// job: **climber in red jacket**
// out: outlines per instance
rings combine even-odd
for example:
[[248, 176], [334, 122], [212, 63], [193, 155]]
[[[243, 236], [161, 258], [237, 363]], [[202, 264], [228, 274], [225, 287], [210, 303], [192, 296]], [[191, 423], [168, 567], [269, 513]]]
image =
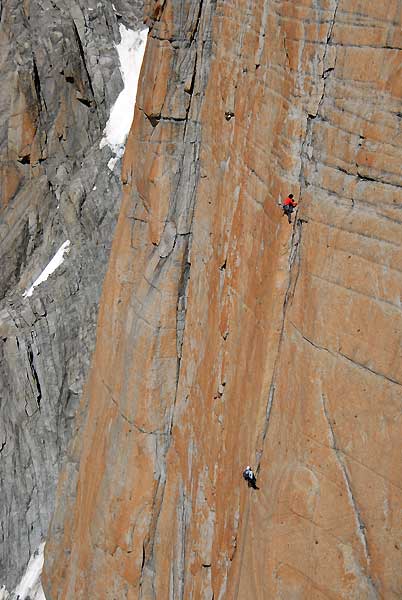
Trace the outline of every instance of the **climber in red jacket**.
[[293, 194], [289, 194], [287, 198], [283, 201], [283, 205], [282, 206], [284, 213], [282, 214], [287, 215], [289, 224], [291, 224], [291, 215], [294, 209], [297, 205], [297, 203], [292, 199], [294, 198]]

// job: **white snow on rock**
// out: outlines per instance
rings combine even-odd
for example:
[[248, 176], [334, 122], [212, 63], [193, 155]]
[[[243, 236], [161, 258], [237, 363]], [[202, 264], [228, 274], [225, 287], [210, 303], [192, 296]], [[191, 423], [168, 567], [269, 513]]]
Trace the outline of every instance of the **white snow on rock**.
[[130, 129], [133, 118], [138, 82], [146, 44], [148, 29], [144, 29], [140, 31], [133, 31], [120, 24], [119, 29], [121, 38], [121, 42], [115, 46], [118, 53], [120, 64], [120, 69], [123, 81], [123, 88], [111, 110], [110, 116], [103, 133], [103, 137], [100, 143], [100, 149], [107, 145], [111, 148], [115, 155], [115, 159], [111, 159], [108, 164], [109, 169], [113, 170], [118, 159], [122, 157], [124, 150], [126, 140]]
[[113, 171], [116, 164], [119, 159], [120, 157], [121, 159], [122, 153], [120, 156], [119, 154], [114, 157], [113, 157], [109, 160], [107, 165], [110, 170]]
[[48, 279], [49, 276], [63, 263], [64, 259], [64, 254], [68, 253], [70, 245], [70, 240], [68, 240], [63, 243], [49, 263], [39, 276], [34, 282], [29, 289], [26, 290], [23, 295], [24, 298], [32, 296], [35, 288]]
[[41, 583], [41, 576], [44, 560], [44, 551], [45, 543], [43, 542], [30, 558], [26, 571], [18, 585], [13, 592], [9, 593], [4, 586], [0, 589], [0, 600], [28, 600], [46, 600]]

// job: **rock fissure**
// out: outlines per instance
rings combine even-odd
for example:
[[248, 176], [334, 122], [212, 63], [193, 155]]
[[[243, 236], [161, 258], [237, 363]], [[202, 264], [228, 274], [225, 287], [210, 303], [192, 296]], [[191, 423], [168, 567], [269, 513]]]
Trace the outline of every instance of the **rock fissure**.
[[[163, 470], [166, 471], [166, 459], [173, 437], [174, 417], [178, 394], [181, 371], [182, 357], [182, 349], [185, 335], [187, 303], [187, 292], [191, 269], [190, 252], [192, 224], [194, 216], [194, 208], [195, 192], [200, 178], [199, 155], [199, 141], [195, 146], [193, 174], [194, 179], [188, 199], [189, 205], [188, 231], [176, 233], [173, 246], [176, 246], [177, 237], [188, 238], [182, 253], [182, 264], [180, 280], [178, 285], [176, 311], [176, 351], [177, 355], [176, 382], [174, 396], [170, 411], [170, 417], [166, 432], [167, 436], [166, 444], [160, 464], [164, 465]], [[179, 119], [173, 118], [159, 118], [158, 122], [168, 121], [183, 123], [183, 143], [187, 144], [188, 129], [189, 125], [199, 127], [198, 119], [189, 119], [189, 115], [198, 110], [193, 105], [195, 90], [195, 81], [197, 77], [197, 69], [203, 70], [205, 60], [209, 60], [209, 56], [199, 48], [196, 51], [191, 87], [185, 91], [190, 95], [185, 117]], [[152, 513], [152, 523], [149, 529], [147, 537], [150, 541], [150, 547], [146, 552], [145, 564], [148, 572], [153, 570], [155, 533], [159, 525], [159, 520], [163, 505], [166, 486], [166, 473], [158, 488], [158, 502]], [[196, 45], [201, 44], [200, 34], [201, 22], [204, 17], [204, 10], [205, 4], [201, 3], [190, 45]], [[179, 598], [184, 598], [184, 555], [182, 561], [182, 574], [177, 578], [173, 576], [172, 580], [173, 592]], [[179, 177], [172, 195], [174, 208], [177, 201], [181, 182]], [[182, 533], [182, 552], [185, 552], [186, 526], [183, 522]], [[189, 157], [183, 154], [180, 159], [181, 169], [185, 174], [185, 162]], [[145, 572], [142, 568], [140, 588], [144, 588]], [[198, 103], [203, 92], [198, 90], [196, 97]], [[202, 52], [202, 61], [198, 60], [198, 52]]]
[[390, 383], [398, 386], [402, 386], [402, 383], [392, 378], [385, 374], [375, 370], [353, 359], [345, 354], [341, 350], [335, 351], [330, 349], [315, 342], [301, 332], [299, 328], [291, 320], [290, 322], [291, 326], [294, 328], [301, 337], [304, 340], [316, 349], [321, 351], [325, 351], [335, 358], [341, 357], [345, 360], [357, 367], [368, 371], [374, 375], [378, 377], [382, 378]]
[[95, 102], [94, 90], [93, 87], [92, 82], [87, 65], [84, 51], [82, 43], [77, 26], [73, 19], [72, 23], [76, 40], [80, 55], [82, 63], [86, 76], [91, 96], [92, 96], [91, 100], [85, 99], [86, 98], [81, 98], [81, 101], [85, 101], [89, 103], [89, 106], [93, 102]]
[[339, 6], [340, 0], [334, 0], [335, 4], [334, 10], [330, 23], [326, 40], [325, 49], [323, 59], [323, 64], [325, 64], [325, 60], [328, 49], [329, 44], [330, 45], [336, 20], [337, 13]]
[[257, 451], [256, 458], [257, 458], [256, 463], [257, 464], [256, 469], [256, 475], [258, 475], [260, 470], [260, 465], [263, 452], [263, 449], [268, 430], [271, 414], [274, 399], [275, 391], [275, 386], [272, 381], [269, 392], [264, 424], [262, 432], [260, 450]]
[[112, 394], [110, 386], [108, 386], [103, 380], [103, 384], [110, 394], [110, 398], [118, 410], [118, 412], [122, 419], [135, 429], [140, 433], [148, 435], [158, 435], [163, 436], [168, 435], [167, 432], [162, 431], [157, 429], [153, 430], [148, 430], [138, 425], [135, 421], [131, 419], [125, 414], [121, 410], [119, 404]]
[[402, 386], [402, 382], [399, 381], [385, 374], [371, 368], [363, 364], [348, 356], [339, 350], [338, 352], [340, 356], [341, 356], [346, 360], [359, 368], [363, 369], [369, 372], [378, 377], [382, 378], [391, 383], [400, 387]]
[[27, 347], [27, 353], [28, 361], [32, 378], [35, 384], [35, 392], [37, 406], [40, 411], [40, 405], [42, 397], [42, 392], [39, 377], [35, 365], [34, 356], [32, 347], [28, 342]]
[[[336, 49], [332, 66], [326, 66], [326, 62], [328, 53], [328, 48], [331, 47], [331, 41], [336, 20], [336, 17], [340, 0], [335, 0], [335, 5], [333, 14], [329, 26], [322, 59], [322, 68], [321, 79], [323, 80], [322, 87], [321, 96], [317, 104], [317, 108], [312, 114], [308, 116], [307, 127], [307, 134], [310, 134], [310, 125], [311, 127], [310, 119], [314, 119], [319, 113], [324, 101], [326, 90], [327, 80], [331, 74], [335, 71], [337, 56]], [[303, 147], [302, 149], [302, 157], [303, 155]]]
[[275, 382], [280, 366], [281, 353], [284, 336], [288, 308], [291, 303], [295, 293], [301, 266], [301, 241], [303, 221], [299, 219], [295, 219], [293, 226], [292, 235], [290, 243], [288, 283], [283, 302], [281, 327], [273, 370], [273, 374], [269, 391], [266, 411], [262, 430], [258, 438], [258, 449], [256, 452], [256, 473], [259, 473], [264, 446], [268, 432], [275, 393]]
[[[145, 571], [153, 573], [155, 571], [154, 566], [154, 554], [155, 536], [162, 507], [166, 484], [166, 470], [163, 466], [163, 471], [158, 480], [153, 498], [151, 522], [150, 523], [147, 534], [144, 538], [143, 545], [143, 559], [141, 568], [139, 588], [140, 595], [139, 596], [140, 600], [144, 597], [142, 593], [144, 583]], [[145, 596], [143, 600], [148, 600]]]
[[367, 538], [366, 529], [367, 529], [362, 517], [352, 488], [351, 479], [343, 454], [339, 450], [335, 433], [328, 409], [327, 402], [324, 395], [321, 393], [321, 403], [324, 415], [327, 422], [329, 435], [331, 443], [331, 447], [334, 452], [344, 480], [348, 496], [355, 520], [356, 524], [356, 532], [362, 546], [366, 562], [366, 575], [369, 586], [374, 593], [376, 598], [378, 597], [377, 590], [373, 582], [369, 571], [371, 560]]
[[[266, 32], [269, 10], [270, 0], [264, 0], [262, 15], [258, 39], [258, 47], [255, 59], [255, 66], [256, 68], [260, 67], [263, 49], [264, 49]], [[286, 47], [286, 39], [284, 36], [283, 40], [285, 52], [289, 63], [289, 59]]]

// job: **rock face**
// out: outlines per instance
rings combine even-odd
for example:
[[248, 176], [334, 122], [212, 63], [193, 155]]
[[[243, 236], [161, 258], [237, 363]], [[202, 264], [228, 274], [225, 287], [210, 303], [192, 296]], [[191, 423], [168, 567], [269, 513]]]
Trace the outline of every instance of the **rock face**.
[[[399, 599], [402, 593], [400, 508], [402, 497], [401, 413], [402, 369], [401, 343], [402, 239], [400, 1], [383, 3], [364, 0], [276, 1], [155, 0], [146, 4], [150, 32], [134, 121], [123, 165], [123, 200], [101, 302], [96, 347], [83, 400], [88, 404], [59, 482], [57, 506], [46, 549], [45, 589], [48, 600], [96, 598], [187, 599]], [[297, 217], [290, 227], [276, 202], [291, 190], [300, 201]], [[240, 473], [249, 462], [257, 469], [259, 490], [248, 489]]]
[[[106, 1], [3, 0], [0, 4], [0, 258], [0, 585], [12, 590], [46, 533], [53, 508], [58, 470], [71, 434], [72, 426], [95, 341], [95, 326], [100, 292], [120, 203], [121, 187], [118, 165], [112, 173], [106, 166], [111, 156], [110, 149], [99, 150], [99, 144], [111, 107], [122, 87], [118, 56], [115, 47], [119, 40], [119, 21], [130, 28], [143, 27], [141, 2], [115, 2], [115, 9]], [[70, 240], [70, 251], [61, 267], [29, 297], [22, 297], [65, 240]]]

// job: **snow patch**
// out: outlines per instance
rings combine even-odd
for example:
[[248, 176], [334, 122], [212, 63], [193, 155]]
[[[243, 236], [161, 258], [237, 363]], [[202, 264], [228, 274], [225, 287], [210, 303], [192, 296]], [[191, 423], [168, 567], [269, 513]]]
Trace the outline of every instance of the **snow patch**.
[[109, 160], [107, 165], [110, 170], [113, 171], [116, 164], [120, 157], [121, 156], [116, 156], [114, 157], [113, 157]]
[[0, 600], [29, 600], [46, 600], [41, 583], [41, 576], [44, 560], [44, 552], [45, 542], [43, 542], [30, 558], [26, 571], [19, 584], [11, 594], [6, 590], [4, 586], [0, 589]]
[[64, 254], [68, 253], [70, 245], [70, 240], [68, 240], [63, 243], [49, 263], [39, 276], [34, 282], [29, 289], [26, 290], [23, 295], [24, 298], [32, 296], [35, 288], [48, 279], [49, 276], [63, 263], [64, 259]]
[[110, 170], [113, 170], [118, 159], [123, 155], [126, 141], [134, 115], [134, 110], [138, 83], [140, 72], [145, 50], [148, 29], [144, 29], [140, 31], [133, 31], [120, 24], [119, 28], [121, 39], [120, 44], [115, 45], [118, 53], [120, 64], [120, 69], [123, 81], [123, 88], [111, 110], [110, 116], [103, 133], [103, 137], [100, 143], [100, 147], [109, 146], [115, 155], [115, 161], [113, 158], [108, 165]]

